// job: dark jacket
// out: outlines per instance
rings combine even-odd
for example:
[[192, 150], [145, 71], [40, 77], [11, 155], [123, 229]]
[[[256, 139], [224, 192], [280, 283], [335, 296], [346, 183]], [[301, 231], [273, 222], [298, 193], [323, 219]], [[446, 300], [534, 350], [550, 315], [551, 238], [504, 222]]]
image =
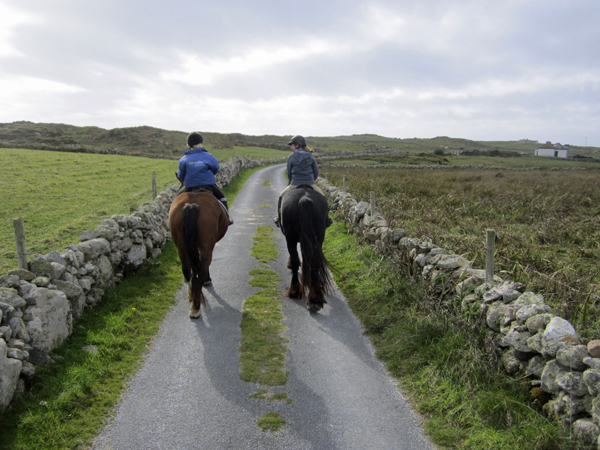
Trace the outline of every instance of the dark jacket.
[[178, 179], [182, 181], [187, 188], [190, 188], [199, 186], [212, 185], [216, 183], [215, 174], [217, 174], [220, 168], [218, 161], [214, 156], [203, 148], [194, 148], [185, 152], [183, 157], [179, 161], [179, 170], [177, 174]]
[[290, 180], [290, 184], [296, 186], [305, 184], [314, 185], [319, 173], [318, 167], [315, 158], [311, 153], [301, 149], [297, 149], [287, 158], [287, 175]]

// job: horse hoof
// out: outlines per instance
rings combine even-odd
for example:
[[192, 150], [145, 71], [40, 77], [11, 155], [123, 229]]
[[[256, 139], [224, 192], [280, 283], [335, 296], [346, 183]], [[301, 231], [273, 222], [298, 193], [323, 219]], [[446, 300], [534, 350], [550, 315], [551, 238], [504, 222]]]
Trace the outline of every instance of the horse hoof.
[[323, 308], [323, 306], [324, 305], [315, 303], [307, 302], [307, 306], [308, 310], [312, 313], [316, 313], [317, 312]]
[[196, 319], [200, 318], [201, 314], [199, 310], [195, 312], [194, 311], [190, 311], [189, 317], [192, 319]]
[[211, 279], [207, 280], [206, 282], [204, 282], [203, 286], [207, 287], [208, 286], [212, 286], [212, 280]]

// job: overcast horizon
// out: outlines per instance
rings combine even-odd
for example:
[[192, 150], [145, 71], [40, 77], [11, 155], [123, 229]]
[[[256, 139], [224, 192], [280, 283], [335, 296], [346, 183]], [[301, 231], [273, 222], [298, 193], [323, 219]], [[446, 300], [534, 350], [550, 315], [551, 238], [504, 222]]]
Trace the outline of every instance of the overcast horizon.
[[482, 141], [515, 141], [524, 139], [600, 148], [600, 2], [577, 0], [569, 2], [550, 0], [489, 2], [478, 0], [430, 0], [397, 2], [391, 0], [271, 1], [246, 2], [223, 0], [217, 4], [201, 1], [142, 2], [138, 0], [76, 2], [71, 0], [57, 2], [0, 0], [0, 122], [24, 121], [101, 127], [107, 129], [145, 125], [168, 130], [229, 133], [320, 136], [372, 134], [395, 138], [431, 138], [445, 136]]

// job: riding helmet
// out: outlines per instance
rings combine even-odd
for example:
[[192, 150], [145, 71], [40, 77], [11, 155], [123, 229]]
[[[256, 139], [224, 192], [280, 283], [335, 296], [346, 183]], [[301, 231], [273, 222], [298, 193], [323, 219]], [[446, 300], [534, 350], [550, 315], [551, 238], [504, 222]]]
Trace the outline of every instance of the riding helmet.
[[203, 139], [202, 135], [196, 132], [193, 132], [188, 136], [187, 141], [187, 145], [191, 148], [192, 148], [196, 145], [201, 144], [203, 143]]
[[297, 144], [302, 148], [306, 147], [307, 145], [306, 141], [304, 137], [300, 135], [297, 135], [293, 137], [287, 145], [296, 144]]

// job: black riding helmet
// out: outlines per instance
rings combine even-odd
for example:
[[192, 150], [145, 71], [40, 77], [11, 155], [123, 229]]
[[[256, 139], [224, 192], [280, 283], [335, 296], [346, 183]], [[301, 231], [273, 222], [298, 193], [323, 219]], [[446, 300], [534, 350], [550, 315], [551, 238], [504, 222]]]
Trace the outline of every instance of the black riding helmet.
[[307, 145], [306, 141], [304, 137], [300, 135], [297, 135], [293, 137], [287, 145], [297, 144], [301, 148], [305, 148]]
[[188, 136], [187, 141], [187, 145], [191, 148], [192, 148], [196, 145], [201, 144], [203, 143], [203, 139], [202, 135], [196, 132], [193, 132]]

